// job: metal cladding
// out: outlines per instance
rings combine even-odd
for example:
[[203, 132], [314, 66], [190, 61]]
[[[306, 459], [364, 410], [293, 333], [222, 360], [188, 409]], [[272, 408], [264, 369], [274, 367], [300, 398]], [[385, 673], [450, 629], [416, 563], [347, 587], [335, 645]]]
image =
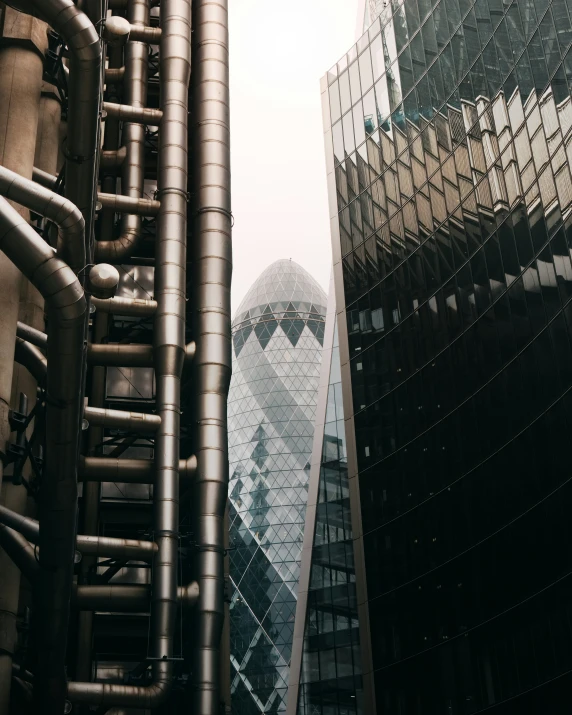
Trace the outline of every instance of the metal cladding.
[[[62, 102], [60, 114], [68, 126], [50, 134], [60, 164], [40, 162], [30, 180], [0, 165], [0, 250], [44, 297], [46, 326], [20, 302], [19, 322], [13, 326], [14, 360], [28, 370], [21, 373], [39, 397], [28, 415], [21, 383], [12, 383], [17, 405], [2, 429], [16, 435], [4, 454], [7, 477], [24, 498], [0, 507], [0, 548], [26, 578], [33, 592], [29, 645], [3, 652], [3, 617], [0, 609], [0, 682], [14, 682], [13, 698], [0, 698], [0, 715], [23, 713], [18, 697], [42, 715], [60, 715], [71, 706], [82, 715], [98, 708], [117, 713], [164, 706], [171, 711], [218, 715], [222, 704], [219, 653], [225, 608], [224, 527], [228, 477], [226, 407], [231, 368], [230, 330], [231, 241], [227, 5], [187, 0], [116, 0], [75, 3], [71, 0], [13, 0], [10, 5], [51, 25], [50, 52], [43, 68], [47, 91]], [[187, 276], [187, 235], [192, 235], [192, 276]], [[17, 213], [7, 199], [32, 211], [30, 223]], [[25, 506], [36, 499], [39, 520]], [[0, 120], [10, 113], [10, 106], [2, 106]], [[5, 586], [0, 573], [0, 604]], [[189, 162], [188, 139], [194, 142]], [[192, 76], [191, 55], [197, 64]]]
[[207, 0], [193, 0], [194, 49], [193, 53], [192, 164], [201, 168], [194, 173], [193, 200], [193, 249], [192, 299], [189, 304], [196, 350], [193, 360], [192, 379], [194, 386], [194, 439], [197, 467], [191, 499], [197, 544], [195, 559], [195, 573], [200, 589], [194, 633], [197, 645], [192, 666], [194, 696], [193, 711], [202, 715], [214, 715], [219, 712], [219, 687], [220, 645], [224, 614], [224, 516], [228, 486], [228, 458], [226, 406], [231, 373], [230, 290], [232, 264], [231, 228], [228, 43], [228, 14], [226, 1], [212, 3]]

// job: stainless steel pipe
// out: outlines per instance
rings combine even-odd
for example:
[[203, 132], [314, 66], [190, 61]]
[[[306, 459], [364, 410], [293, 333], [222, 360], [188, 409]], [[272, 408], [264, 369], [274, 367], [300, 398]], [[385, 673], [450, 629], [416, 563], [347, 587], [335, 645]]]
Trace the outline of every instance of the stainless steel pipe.
[[152, 44], [159, 44], [161, 40], [162, 32], [160, 27], [147, 26], [143, 25], [131, 24], [129, 38], [132, 41], [137, 41]]
[[136, 299], [121, 297], [116, 297], [109, 299], [102, 299], [92, 298], [91, 302], [98, 311], [118, 315], [144, 317], [150, 317], [155, 314], [157, 307], [157, 301], [148, 299]]
[[146, 413], [91, 407], [87, 405], [84, 409], [84, 417], [90, 423], [104, 427], [131, 430], [137, 432], [155, 432], [160, 429], [162, 420], [160, 416]]
[[43, 693], [45, 714], [60, 713], [65, 697], [65, 675], [64, 666], [69, 609], [69, 596], [73, 571], [73, 555], [77, 498], [77, 463], [81, 413], [83, 337], [87, 308], [82, 288], [71, 268], [64, 263], [4, 198], [0, 196], [0, 248], [35, 286], [45, 298], [50, 324], [48, 343], [48, 363], [47, 390], [51, 399], [47, 401], [46, 436], [46, 460], [40, 494], [40, 587], [44, 597], [38, 604], [37, 622], [39, 634], [38, 661], [41, 674], [36, 683], [36, 697]]
[[[129, 212], [138, 216], [156, 216], [160, 208], [159, 202], [154, 200], [137, 197], [103, 193], [98, 193], [97, 197], [103, 208], [109, 208], [117, 212]], [[101, 253], [101, 260], [103, 260], [105, 253], [104, 249], [98, 249], [98, 253]], [[106, 260], [114, 259], [118, 256], [114, 255], [107, 256]], [[107, 242], [100, 241], [99, 244]]]
[[47, 374], [47, 360], [41, 351], [34, 345], [16, 336], [14, 360], [18, 364], [23, 365], [40, 385], [45, 382]]
[[163, 117], [161, 110], [151, 108], [132, 106], [134, 105], [103, 102], [103, 109], [109, 117], [117, 118], [126, 122], [136, 122], [147, 125], [159, 126]]
[[77, 272], [86, 266], [85, 241], [85, 222], [82, 213], [71, 201], [47, 188], [4, 167], [0, 165], [0, 194], [17, 203], [54, 222], [60, 230], [60, 243], [69, 265]]
[[[153, 484], [155, 480], [154, 464], [151, 460], [127, 458], [97, 457], [81, 457], [79, 465], [79, 481], [115, 482]], [[192, 479], [196, 471], [196, 458], [192, 456], [186, 459], [179, 459], [179, 474], [182, 479], [187, 480]]]
[[88, 363], [95, 365], [125, 367], [152, 367], [154, 363], [153, 352], [152, 346], [136, 344], [105, 344], [90, 344], [88, 347]]
[[47, 349], [47, 334], [20, 321], [17, 322], [17, 336], [26, 341], [34, 345], [43, 349]]
[[193, 190], [193, 273], [190, 283], [194, 288], [190, 303], [193, 313], [193, 333], [196, 344], [196, 353], [193, 361], [192, 380], [194, 385], [193, 436], [197, 459], [197, 471], [191, 495], [192, 521], [197, 544], [194, 576], [199, 581], [200, 593], [194, 635], [196, 642], [192, 667], [194, 697], [192, 711], [204, 715], [215, 715], [220, 712], [220, 654], [219, 649], [224, 617], [224, 515], [228, 491], [227, 398], [231, 372], [230, 293], [232, 263], [231, 232], [228, 26], [227, 1], [194, 0], [193, 105], [193, 165], [197, 168]]
[[0, 545], [33, 586], [37, 584], [39, 573], [39, 565], [35, 557], [34, 549], [27, 539], [17, 531], [0, 523]]
[[100, 165], [102, 169], [121, 167], [125, 161], [127, 154], [127, 148], [124, 146], [116, 150], [104, 150], [101, 152]]
[[[79, 610], [104, 610], [122, 612], [148, 612], [150, 604], [152, 587], [148, 585], [122, 584], [107, 584], [105, 585], [87, 585], [75, 587], [72, 596], [73, 605]], [[177, 590], [177, 597], [180, 604], [187, 608], [193, 607], [197, 602], [199, 590], [197, 582], [192, 582], [186, 586], [179, 586]]]

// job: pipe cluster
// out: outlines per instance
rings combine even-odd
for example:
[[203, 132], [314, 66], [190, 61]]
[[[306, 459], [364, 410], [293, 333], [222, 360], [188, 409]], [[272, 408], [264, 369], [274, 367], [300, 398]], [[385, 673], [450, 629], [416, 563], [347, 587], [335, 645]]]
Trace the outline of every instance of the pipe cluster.
[[[152, 709], [166, 703], [189, 702], [196, 715], [216, 715], [221, 708], [220, 653], [225, 607], [224, 524], [228, 479], [226, 403], [230, 377], [230, 320], [231, 236], [227, 13], [225, 0], [216, 4], [203, 0], [85, 0], [10, 0], [9, 6], [46, 24], [59, 39], [63, 58], [53, 82], [61, 82], [68, 122], [59, 148], [63, 167], [36, 167], [28, 177], [0, 164], [0, 250], [42, 296], [47, 330], [13, 321], [14, 361], [25, 368], [38, 386], [38, 404], [23, 429], [35, 431], [20, 459], [33, 465], [35, 480], [26, 486], [36, 508], [29, 512], [0, 505], [0, 546], [29, 582], [32, 593], [32, 658], [14, 665], [12, 678], [29, 697], [32, 686], [34, 712], [60, 715], [70, 703], [86, 714], [91, 706], [124, 713], [123, 708]], [[94, 613], [149, 614], [148, 644], [140, 659], [146, 665], [132, 683], [98, 679], [93, 667]], [[145, 535], [108, 536], [100, 531], [102, 483], [153, 485], [151, 527]], [[106, 386], [107, 369], [153, 371], [154, 401], [141, 410], [108, 406]], [[153, 267], [153, 294], [142, 298], [115, 294], [120, 274], [140, 261]], [[145, 325], [147, 342], [111, 341], [113, 325]], [[148, 570], [148, 583], [113, 582], [113, 575], [129, 564]], [[152, 447], [153, 459], [125, 456], [124, 450], [142, 444]], [[71, 634], [78, 644], [76, 667], [67, 649]], [[28, 209], [43, 228], [38, 232], [18, 207]], [[191, 270], [187, 276], [187, 236]], [[100, 581], [107, 565], [109, 582]]]

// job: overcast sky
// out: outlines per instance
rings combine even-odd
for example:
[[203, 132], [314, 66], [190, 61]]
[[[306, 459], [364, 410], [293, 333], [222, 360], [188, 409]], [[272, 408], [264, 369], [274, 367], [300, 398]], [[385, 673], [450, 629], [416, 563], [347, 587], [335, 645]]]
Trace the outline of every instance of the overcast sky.
[[330, 272], [331, 256], [319, 80], [354, 41], [358, 0], [233, 0], [229, 4], [230, 48], [232, 199], [234, 220], [233, 239], [233, 276], [232, 307], [233, 315], [251, 284], [268, 265], [279, 258], [291, 258], [303, 266], [327, 289]]

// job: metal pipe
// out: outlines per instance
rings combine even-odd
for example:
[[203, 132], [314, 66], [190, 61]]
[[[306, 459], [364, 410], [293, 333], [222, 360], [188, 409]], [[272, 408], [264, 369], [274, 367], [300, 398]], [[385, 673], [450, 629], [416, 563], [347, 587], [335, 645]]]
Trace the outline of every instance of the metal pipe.
[[129, 411], [99, 408], [87, 406], [84, 409], [84, 416], [91, 424], [109, 428], [133, 430], [137, 432], [155, 432], [161, 427], [161, 417], [158, 415]]
[[[138, 216], [156, 216], [160, 208], [160, 202], [150, 199], [138, 198], [116, 194], [109, 194], [100, 192], [97, 196], [98, 200], [104, 208], [109, 208], [117, 212], [129, 212]], [[98, 253], [102, 253], [102, 261], [105, 253], [104, 249], [98, 248]], [[117, 257], [115, 254], [106, 257], [106, 261]], [[106, 243], [100, 240], [99, 244]]]
[[[78, 477], [80, 481], [114, 482], [152, 484], [155, 482], [154, 465], [151, 460], [126, 458], [98, 457], [80, 457]], [[196, 459], [194, 455], [186, 459], [179, 459], [179, 475], [184, 480], [191, 480], [196, 472]]]
[[152, 346], [135, 344], [90, 344], [88, 347], [88, 363], [95, 365], [126, 367], [153, 367], [153, 350]]
[[151, 613], [151, 656], [153, 660], [153, 683], [146, 687], [97, 683], [68, 683], [68, 698], [73, 701], [103, 706], [117, 705], [154, 708], [163, 703], [170, 693], [173, 675], [174, 642], [177, 601], [177, 568], [179, 537], [178, 492], [179, 480], [180, 384], [185, 352], [185, 315], [187, 204], [188, 181], [187, 172], [187, 133], [190, 68], [191, 12], [190, 0], [162, 0], [160, 16], [162, 32], [160, 61], [161, 103], [163, 115], [159, 137], [158, 166], [158, 190], [161, 206], [157, 220], [157, 243], [155, 277], [155, 295], [158, 305], [155, 317], [154, 343], [157, 392], [156, 403], [161, 419], [161, 426], [155, 437], [154, 532], [159, 551], [154, 562]]
[[150, 44], [159, 44], [161, 40], [162, 32], [160, 27], [156, 27], [140, 25], [135, 25], [131, 24], [129, 36], [130, 41], [135, 41], [144, 42]]
[[105, 169], [112, 168], [121, 167], [125, 161], [127, 154], [127, 149], [123, 146], [116, 150], [103, 150], [101, 154], [100, 163], [100, 167]]
[[122, 83], [125, 75], [125, 67], [111, 68], [109, 67], [105, 69], [105, 82], [109, 84], [117, 84]]
[[144, 317], [150, 317], [155, 314], [157, 307], [157, 302], [154, 300], [138, 299], [134, 299], [123, 297], [115, 297], [110, 299], [100, 299], [92, 298], [91, 302], [98, 311], [118, 315]]
[[193, 311], [193, 330], [196, 346], [192, 375], [194, 386], [193, 435], [198, 465], [191, 499], [193, 524], [196, 542], [194, 574], [201, 586], [194, 633], [196, 644], [192, 666], [193, 696], [192, 711], [204, 715], [219, 713], [219, 651], [224, 615], [224, 517], [229, 479], [226, 413], [226, 405], [231, 372], [230, 289], [232, 265], [230, 178], [228, 20], [227, 1], [194, 0], [193, 71], [193, 165], [197, 167], [192, 193], [194, 201], [192, 276], [193, 298], [189, 303]]
[[[122, 142], [126, 150], [126, 156], [122, 170], [121, 188], [125, 198], [142, 201], [144, 188], [145, 140], [145, 121], [138, 116], [140, 112], [146, 112], [148, 73], [148, 45], [144, 41], [130, 41], [126, 44], [125, 53], [124, 105], [104, 102], [104, 111], [113, 119], [115, 111], [119, 114], [118, 118], [123, 119]], [[141, 239], [141, 215], [155, 215], [158, 209], [157, 204], [153, 213], [142, 213], [139, 205], [130, 207], [126, 202], [116, 204], [114, 210], [123, 212], [120, 235], [116, 240], [106, 236], [98, 242], [96, 253], [97, 260], [107, 260], [117, 263], [129, 256], [135, 249]], [[130, 0], [127, 12], [127, 20], [132, 23], [145, 25], [149, 23], [149, 0]], [[131, 116], [126, 116], [125, 107], [132, 109]]]
[[47, 349], [48, 339], [47, 334], [20, 321], [17, 321], [17, 337], [18, 337], [34, 345], [43, 349]]
[[[135, 540], [87, 535], [77, 535], [75, 549], [85, 554], [110, 557], [120, 557], [137, 560], [151, 560], [158, 550], [157, 545], [152, 541]], [[21, 515], [0, 505], [0, 524], [18, 533], [28, 542], [38, 544], [40, 540], [40, 525], [38, 521]]]
[[139, 107], [126, 104], [120, 104], [108, 102], [103, 102], [103, 109], [106, 113], [108, 117], [115, 118], [128, 122], [134, 122], [147, 125], [158, 126], [161, 124], [163, 117], [162, 110], [144, 107]]
[[17, 531], [0, 523], [0, 545], [32, 585], [36, 585], [39, 574], [39, 565], [36, 559], [33, 547], [25, 537]]
[[69, 200], [55, 193], [51, 190], [0, 165], [0, 194], [17, 203], [54, 222], [60, 230], [60, 239], [69, 263], [76, 273], [86, 266], [86, 259], [84, 238], [85, 232], [85, 222], [81, 211]]
[[44, 384], [47, 374], [47, 360], [41, 351], [35, 346], [18, 337], [16, 339], [14, 360], [25, 367], [39, 384]]
[[73, 572], [73, 555], [77, 498], [77, 461], [81, 413], [83, 337], [87, 308], [82, 288], [71, 268], [64, 263], [4, 198], [0, 196], [0, 248], [36, 287], [45, 299], [50, 325], [48, 341], [48, 362], [47, 391], [50, 396], [46, 406], [46, 460], [40, 492], [40, 587], [42, 598], [37, 605], [39, 674], [35, 691], [36, 703], [41, 698], [44, 702], [37, 708], [48, 715], [60, 714], [65, 700], [65, 674], [64, 667], [69, 611], [69, 595]]
[[[152, 586], [148, 585], [130, 584], [107, 584], [105, 585], [82, 585], [75, 587], [72, 593], [72, 603], [79, 610], [89, 610], [127, 612], [149, 612]], [[198, 599], [198, 582], [192, 582], [186, 586], [179, 586], [177, 590], [177, 597], [180, 604], [187, 608], [193, 607]]]

